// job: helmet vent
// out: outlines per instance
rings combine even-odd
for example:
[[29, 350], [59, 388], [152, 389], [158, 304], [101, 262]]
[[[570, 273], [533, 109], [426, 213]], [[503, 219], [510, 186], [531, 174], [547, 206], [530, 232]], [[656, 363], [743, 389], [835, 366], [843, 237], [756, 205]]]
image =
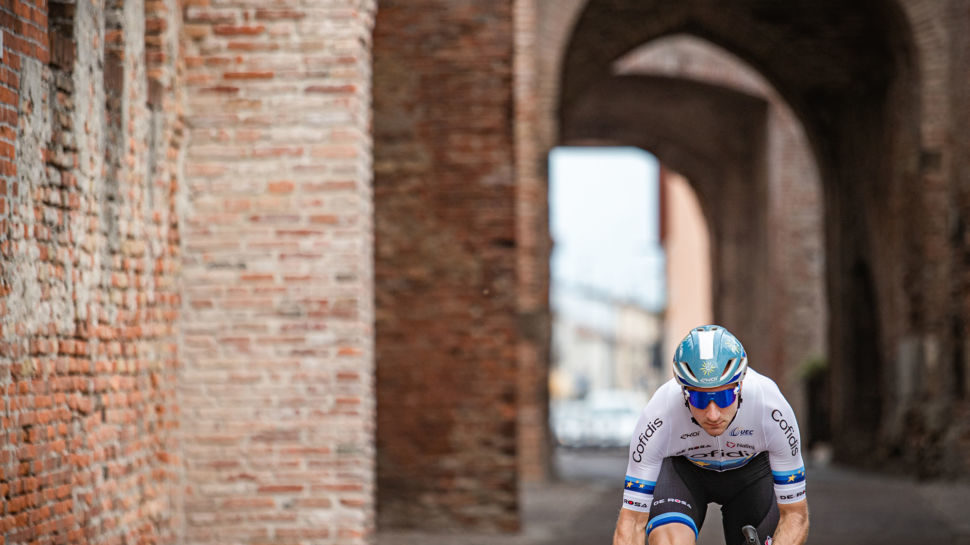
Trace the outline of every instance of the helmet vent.
[[725, 368], [720, 377], [722, 379], [731, 376], [731, 375], [736, 367], [737, 366], [738, 358], [729, 359]]
[[681, 366], [682, 370], [686, 372], [686, 373], [692, 380], [696, 381], [698, 380], [686, 362], [681, 361], [679, 364]]

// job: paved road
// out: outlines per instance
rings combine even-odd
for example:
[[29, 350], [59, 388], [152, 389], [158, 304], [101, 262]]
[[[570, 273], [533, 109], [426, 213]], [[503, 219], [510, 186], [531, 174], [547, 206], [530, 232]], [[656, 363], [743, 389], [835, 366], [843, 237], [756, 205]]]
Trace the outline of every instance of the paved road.
[[[871, 474], [811, 463], [808, 468], [808, 489], [812, 526], [808, 545], [912, 545], [917, 544], [970, 545], [970, 483], [919, 483], [909, 479]], [[626, 450], [565, 450], [556, 454], [562, 480], [542, 486], [527, 485], [522, 491], [523, 531], [515, 535], [488, 535], [462, 534], [440, 535], [383, 532], [378, 535], [377, 545], [587, 545], [611, 543], [613, 527], [620, 503], [622, 481], [626, 465]], [[717, 506], [711, 506], [697, 545], [721, 545], [723, 538]]]

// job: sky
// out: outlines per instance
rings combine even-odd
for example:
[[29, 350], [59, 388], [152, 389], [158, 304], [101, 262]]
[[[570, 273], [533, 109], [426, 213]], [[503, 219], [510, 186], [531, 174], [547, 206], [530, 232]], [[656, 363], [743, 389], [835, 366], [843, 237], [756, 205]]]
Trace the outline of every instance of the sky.
[[550, 227], [554, 243], [552, 257], [553, 305], [559, 304], [558, 311], [565, 311], [562, 291], [581, 287], [622, 299], [634, 301], [653, 311], [662, 310], [664, 303], [664, 257], [659, 238], [659, 166], [655, 157], [641, 149], [629, 147], [600, 147], [592, 148], [558, 147], [550, 153], [549, 179]]

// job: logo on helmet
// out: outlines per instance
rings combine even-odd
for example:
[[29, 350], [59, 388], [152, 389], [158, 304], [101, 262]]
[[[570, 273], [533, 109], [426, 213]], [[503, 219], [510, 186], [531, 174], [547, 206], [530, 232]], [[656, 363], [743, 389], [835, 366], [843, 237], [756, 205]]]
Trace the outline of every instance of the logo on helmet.
[[716, 370], [716, 365], [714, 361], [705, 361], [702, 365], [701, 370], [705, 375], [709, 375], [713, 374]]

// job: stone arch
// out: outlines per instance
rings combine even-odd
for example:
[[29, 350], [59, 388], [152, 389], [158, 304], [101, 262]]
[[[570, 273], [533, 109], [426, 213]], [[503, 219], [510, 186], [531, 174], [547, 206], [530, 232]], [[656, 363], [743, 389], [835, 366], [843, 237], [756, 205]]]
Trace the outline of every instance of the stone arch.
[[[581, 10], [563, 55], [558, 119], [565, 119], [611, 77], [612, 63], [629, 50], [658, 38], [678, 33], [694, 34], [739, 56], [765, 76], [790, 105], [804, 126], [822, 176], [827, 225], [826, 240], [830, 370], [833, 379], [832, 414], [837, 452], [850, 459], [886, 434], [881, 418], [886, 412], [886, 390], [893, 379], [888, 361], [896, 349], [894, 338], [908, 326], [901, 312], [915, 297], [905, 292], [900, 255], [919, 238], [901, 231], [892, 216], [914, 209], [915, 174], [920, 158], [914, 45], [906, 15], [895, 2], [869, 1], [850, 6], [835, 2], [801, 2], [781, 4], [738, 2], [712, 10], [707, 2], [683, 2], [673, 6], [660, 2], [609, 2], [592, 0]], [[882, 385], [873, 391], [866, 408], [859, 410], [847, 385], [863, 379]]]
[[[611, 77], [578, 100], [561, 119], [562, 142], [566, 144], [589, 139], [634, 145], [652, 152], [664, 163], [685, 175], [692, 181], [710, 230], [712, 255], [714, 312], [720, 321], [746, 339], [753, 339], [745, 345], [754, 360], [770, 362], [765, 343], [758, 343], [755, 332], [764, 327], [768, 317], [763, 313], [759, 316], [744, 300], [766, 282], [766, 260], [767, 192], [765, 170], [762, 163], [768, 105], [764, 99], [722, 87], [677, 78], [637, 75]], [[740, 209], [749, 209], [745, 214], [733, 213]], [[772, 366], [769, 372], [779, 371]]]
[[[870, 0], [848, 7], [834, 1], [767, 4], [750, 0], [712, 9], [704, 1], [689, 1], [670, 6], [658, 1], [645, 2], [589, 0], [581, 10], [564, 49], [558, 107], [561, 111], [586, 90], [589, 85], [610, 76], [613, 61], [640, 45], [662, 37], [682, 33], [696, 36], [735, 54], [762, 74], [790, 105], [803, 121], [817, 153], [823, 155], [827, 145], [819, 131], [830, 127], [836, 121], [824, 112], [831, 101], [884, 91], [899, 69], [911, 68], [914, 53], [906, 16], [894, 0]], [[607, 27], [611, 30], [605, 35], [600, 31]]]
[[[707, 209], [703, 223], [721, 256], [720, 262], [704, 257], [705, 270], [718, 269], [713, 278], [723, 283], [706, 289], [721, 292], [720, 319], [743, 335], [754, 366], [777, 380], [799, 414], [818, 407], [819, 393], [810, 394], [804, 370], [824, 357], [826, 316], [824, 305], [821, 198], [817, 169], [803, 131], [793, 113], [762, 76], [729, 52], [692, 35], [676, 34], [643, 44], [614, 62], [614, 77], [653, 76], [659, 93], [632, 86], [598, 85], [593, 95], [600, 97], [604, 111], [595, 128], [563, 126], [562, 133], [567, 142], [587, 131], [596, 138], [612, 137], [646, 146], [681, 173], [686, 173]], [[726, 214], [714, 203], [730, 193], [745, 206], [745, 214]], [[689, 323], [668, 324], [665, 358]], [[824, 440], [826, 426], [804, 423], [801, 428], [810, 441]], [[670, 269], [670, 283], [683, 279], [681, 265]], [[759, 305], [744, 305], [750, 293], [758, 293]], [[748, 335], [742, 333], [764, 331], [769, 322], [774, 335]], [[815, 393], [825, 381], [812, 379], [810, 388]], [[667, 309], [675, 311], [681, 303], [672, 298]], [[617, 107], [625, 111], [620, 116], [605, 113]], [[633, 96], [622, 99], [624, 90]], [[705, 282], [713, 283], [709, 271]], [[723, 267], [732, 263], [733, 271]]]

